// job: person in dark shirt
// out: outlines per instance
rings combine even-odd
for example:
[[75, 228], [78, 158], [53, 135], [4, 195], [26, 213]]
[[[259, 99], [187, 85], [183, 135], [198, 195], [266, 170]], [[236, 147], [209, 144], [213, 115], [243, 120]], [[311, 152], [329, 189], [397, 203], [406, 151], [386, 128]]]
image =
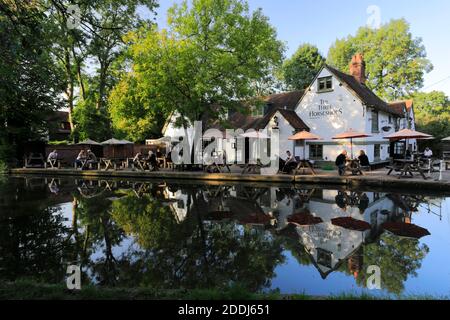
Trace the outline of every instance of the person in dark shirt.
[[361, 150], [359, 155], [358, 158], [360, 165], [360, 166], [365, 167], [369, 167], [370, 165], [370, 164], [369, 160], [367, 156], [363, 150]]
[[148, 156], [146, 160], [148, 161], [150, 171], [158, 171], [158, 165], [156, 157], [156, 154], [152, 151], [150, 150], [148, 154]]
[[347, 158], [347, 151], [345, 150], [343, 150], [340, 155], [338, 155], [335, 161], [335, 164], [338, 168], [339, 175], [341, 176], [345, 173], [345, 169]]

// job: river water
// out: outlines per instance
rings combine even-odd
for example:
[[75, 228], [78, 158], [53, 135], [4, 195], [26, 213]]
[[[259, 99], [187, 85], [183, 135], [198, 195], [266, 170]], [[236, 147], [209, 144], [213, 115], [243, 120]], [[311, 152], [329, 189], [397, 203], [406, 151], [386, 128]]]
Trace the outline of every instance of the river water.
[[197, 184], [183, 181], [93, 180], [28, 176], [16, 177], [0, 177], [0, 280], [30, 279], [50, 283], [65, 283], [67, 265], [78, 265], [82, 271], [82, 282], [100, 286], [172, 288], [219, 288], [236, 284], [253, 291], [278, 290], [285, 294], [300, 293], [320, 295], [369, 293], [375, 295], [430, 295], [442, 297], [450, 295], [450, 235], [449, 198], [438, 194], [424, 194], [419, 191], [355, 190], [326, 186], [251, 184]]

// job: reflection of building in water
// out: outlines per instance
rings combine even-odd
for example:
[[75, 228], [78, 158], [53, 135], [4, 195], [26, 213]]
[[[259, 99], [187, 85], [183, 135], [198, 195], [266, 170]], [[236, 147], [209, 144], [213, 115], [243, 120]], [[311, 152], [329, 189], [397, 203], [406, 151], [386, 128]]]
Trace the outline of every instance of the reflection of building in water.
[[[295, 226], [298, 238], [323, 278], [335, 270], [346, 260], [352, 274], [358, 274], [362, 264], [360, 251], [364, 243], [374, 241], [382, 231], [380, 227], [383, 223], [395, 217], [397, 212], [395, 203], [384, 194], [372, 192], [354, 192], [318, 189], [313, 191], [304, 190], [291, 198], [279, 200], [277, 205], [279, 229], [287, 228], [288, 222], [288, 217], [294, 213], [307, 212], [313, 216], [320, 218], [323, 222], [313, 225]], [[370, 229], [363, 231], [353, 230], [351, 225], [345, 228], [333, 224], [332, 219], [340, 217], [350, 217], [358, 221], [365, 221], [370, 225]], [[305, 198], [305, 194], [310, 195]]]
[[174, 214], [177, 221], [180, 222], [184, 221], [186, 219], [188, 212], [188, 208], [191, 204], [188, 202], [189, 198], [189, 195], [187, 191], [182, 189], [174, 188], [167, 187], [165, 192], [167, 199], [172, 201], [166, 203], [167, 206], [169, 206]]

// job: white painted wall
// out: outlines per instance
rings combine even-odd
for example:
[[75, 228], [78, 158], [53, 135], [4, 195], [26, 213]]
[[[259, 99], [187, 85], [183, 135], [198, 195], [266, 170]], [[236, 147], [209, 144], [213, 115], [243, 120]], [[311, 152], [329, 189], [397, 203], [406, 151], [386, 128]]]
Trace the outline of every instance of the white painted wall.
[[[389, 157], [389, 141], [382, 138], [385, 136], [395, 132], [394, 117], [392, 117], [392, 123], [389, 123], [389, 114], [379, 111], [379, 133], [372, 133], [372, 115], [371, 110], [364, 106], [360, 99], [344, 84], [339, 81], [327, 68], [322, 69], [317, 78], [332, 76], [333, 90], [326, 92], [318, 92], [318, 80], [314, 82], [296, 108], [296, 112], [305, 123], [310, 127], [312, 132], [320, 136], [324, 139], [318, 142], [307, 143], [309, 144], [323, 143], [323, 160], [334, 161], [338, 154], [344, 149], [350, 153], [351, 147], [350, 140], [333, 140], [332, 137], [347, 130], [352, 129], [356, 131], [361, 131], [371, 135], [371, 137], [359, 139], [354, 139], [353, 153], [356, 158], [360, 150], [364, 150], [368, 156], [370, 162], [379, 161], [386, 161]], [[375, 160], [374, 153], [376, 144], [380, 145], [380, 157]], [[391, 130], [386, 132], [381, 129], [385, 126], [392, 126]], [[322, 111], [334, 113], [330, 115], [317, 113]], [[307, 155], [309, 158], [309, 146], [307, 149]]]

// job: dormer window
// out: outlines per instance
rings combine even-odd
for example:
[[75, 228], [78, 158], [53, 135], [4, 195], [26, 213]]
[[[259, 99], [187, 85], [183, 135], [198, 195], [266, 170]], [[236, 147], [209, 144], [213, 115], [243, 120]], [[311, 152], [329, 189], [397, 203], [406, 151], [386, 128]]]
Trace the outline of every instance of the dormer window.
[[330, 76], [326, 77], [323, 77], [318, 79], [318, 92], [326, 92], [331, 91], [333, 90], [332, 85], [332, 77]]
[[256, 105], [258, 106], [254, 106], [253, 105], [251, 114], [253, 117], [257, 117], [264, 116], [264, 112], [265, 106], [263, 105]]

